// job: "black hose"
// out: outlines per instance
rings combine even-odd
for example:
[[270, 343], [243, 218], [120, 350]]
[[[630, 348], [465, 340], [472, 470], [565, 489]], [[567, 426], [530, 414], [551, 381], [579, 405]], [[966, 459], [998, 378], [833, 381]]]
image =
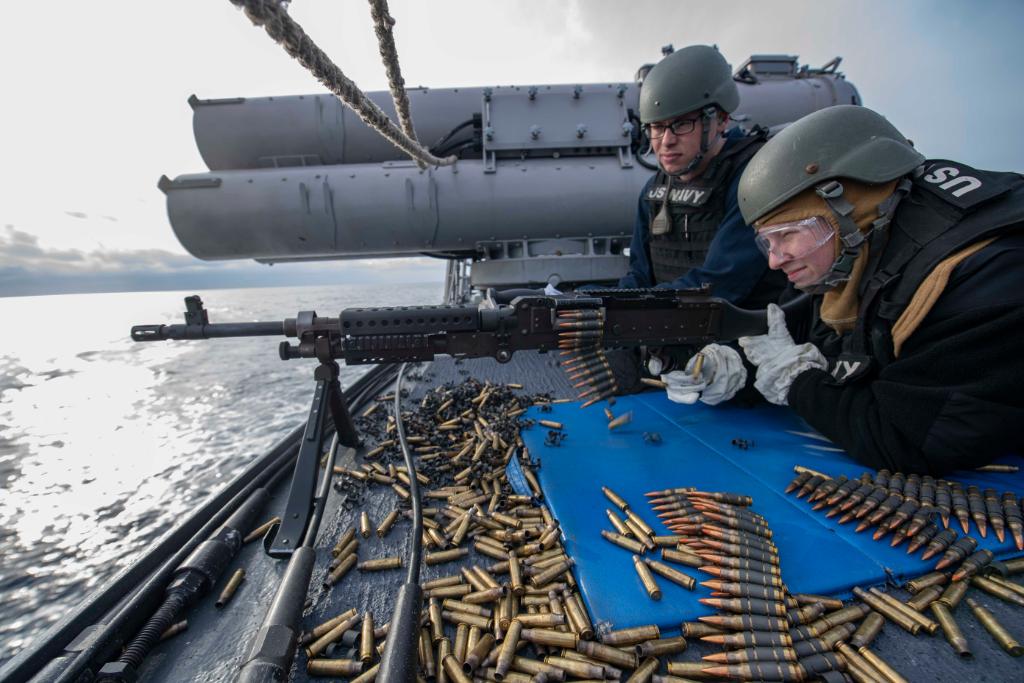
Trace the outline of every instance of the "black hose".
[[377, 680], [398, 683], [414, 683], [416, 679], [417, 648], [422, 598], [422, 590], [419, 584], [419, 574], [422, 551], [422, 536], [423, 522], [419, 488], [412, 456], [406, 440], [401, 412], [402, 380], [406, 366], [404, 362], [399, 368], [395, 388], [395, 409], [396, 431], [409, 477], [409, 485], [412, 508], [412, 534], [406, 581], [399, 590], [392, 615], [389, 632], [378, 673]]
[[460, 153], [465, 150], [479, 147], [479, 141], [475, 137], [473, 138], [453, 143], [438, 151], [438, 154], [442, 154], [446, 156]]
[[418, 583], [422, 553], [422, 539], [423, 529], [422, 506], [419, 493], [419, 485], [411, 452], [405, 435], [404, 424], [401, 413], [401, 400], [403, 375], [407, 364], [403, 362], [399, 369], [395, 382], [395, 419], [397, 436], [409, 477], [409, 487], [412, 510], [412, 540], [409, 551], [406, 583]]
[[431, 152], [445, 144], [458, 132], [463, 129], [474, 124], [477, 119], [474, 117], [459, 124], [438, 140], [431, 148]]

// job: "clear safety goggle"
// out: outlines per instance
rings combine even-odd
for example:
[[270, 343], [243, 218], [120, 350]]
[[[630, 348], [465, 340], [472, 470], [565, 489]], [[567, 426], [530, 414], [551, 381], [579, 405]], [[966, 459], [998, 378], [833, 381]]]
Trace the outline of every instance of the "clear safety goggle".
[[824, 217], [812, 217], [795, 221], [771, 225], [759, 230], [755, 238], [759, 250], [767, 257], [773, 255], [779, 259], [796, 259], [807, 255], [826, 244], [835, 234], [835, 230]]

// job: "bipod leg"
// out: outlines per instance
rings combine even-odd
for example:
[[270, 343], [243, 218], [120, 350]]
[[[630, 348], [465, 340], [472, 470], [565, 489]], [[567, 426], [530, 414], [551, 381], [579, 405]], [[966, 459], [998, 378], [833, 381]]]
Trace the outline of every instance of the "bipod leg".
[[302, 543], [306, 535], [313, 508], [319, 461], [323, 452], [327, 419], [332, 415], [339, 437], [339, 442], [347, 446], [358, 446], [358, 436], [344, 400], [338, 379], [339, 365], [332, 360], [322, 360], [315, 372], [316, 386], [295, 466], [285, 509], [281, 523], [272, 536], [268, 534], [265, 549], [269, 556], [281, 559], [289, 558]]

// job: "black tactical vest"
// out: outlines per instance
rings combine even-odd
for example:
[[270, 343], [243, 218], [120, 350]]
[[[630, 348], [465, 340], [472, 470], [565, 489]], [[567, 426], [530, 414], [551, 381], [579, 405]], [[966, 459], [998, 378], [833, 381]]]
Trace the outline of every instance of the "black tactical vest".
[[735, 170], [742, 167], [763, 145], [768, 135], [763, 129], [757, 129], [749, 135], [732, 141], [709, 165], [702, 175], [685, 183], [660, 170], [647, 193], [652, 222], [665, 204], [667, 194], [668, 208], [671, 224], [669, 231], [661, 235], [650, 234], [650, 255], [656, 282], [670, 282], [680, 277], [693, 268], [703, 265], [709, 246], [726, 214], [725, 200], [729, 184], [733, 180]]
[[815, 297], [813, 326], [811, 337], [827, 357], [834, 383], [841, 384], [874, 375], [894, 360], [892, 329], [921, 284], [940, 262], [979, 241], [1024, 228], [1024, 176], [1014, 173], [980, 171], [957, 162], [928, 160], [914, 178], [910, 194], [902, 200], [890, 225], [882, 234], [872, 236], [871, 258], [859, 285], [860, 305], [856, 327], [842, 338], [821, 321], [818, 313], [822, 297]]

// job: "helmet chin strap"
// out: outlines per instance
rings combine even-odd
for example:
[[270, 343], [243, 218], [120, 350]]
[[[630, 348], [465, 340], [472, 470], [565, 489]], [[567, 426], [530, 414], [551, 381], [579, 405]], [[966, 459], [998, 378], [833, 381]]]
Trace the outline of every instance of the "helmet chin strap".
[[[667, 175], [677, 177], [693, 172], [700, 164], [711, 147], [713, 141], [710, 137], [711, 124], [717, 116], [718, 108], [712, 104], [701, 109], [700, 118], [702, 128], [700, 148], [699, 151], [686, 167], [677, 173], [670, 173], [662, 167], [662, 169]], [[716, 132], [715, 139], [716, 141], [718, 136]]]
[[855, 206], [843, 197], [844, 189], [838, 180], [830, 180], [816, 187], [815, 193], [824, 200], [840, 228], [839, 236], [842, 243], [841, 251], [820, 283], [803, 290], [812, 293], [821, 293], [849, 280], [855, 262], [864, 242], [868, 240], [875, 231], [884, 231], [890, 223], [900, 201], [911, 189], [911, 181], [907, 178], [902, 178], [892, 194], [877, 206], [878, 218], [872, 222], [870, 229], [861, 232], [852, 217]]

